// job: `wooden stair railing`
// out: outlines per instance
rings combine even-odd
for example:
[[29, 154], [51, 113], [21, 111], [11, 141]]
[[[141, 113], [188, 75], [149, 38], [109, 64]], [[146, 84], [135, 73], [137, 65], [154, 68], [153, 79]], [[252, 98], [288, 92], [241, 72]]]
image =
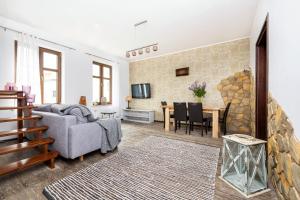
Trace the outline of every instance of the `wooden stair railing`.
[[[0, 111], [3, 110], [17, 110], [17, 117], [9, 118], [0, 118], [0, 123], [13, 122], [17, 122], [18, 128], [14, 130], [0, 131], [0, 137], [12, 136], [14, 135], [18, 136], [18, 143], [4, 146], [0, 147], [0, 155], [4, 155], [17, 152], [22, 153], [30, 149], [38, 149], [40, 153], [31, 157], [11, 163], [1, 166], [0, 167], [0, 176], [19, 171], [44, 162], [48, 163], [50, 168], [55, 168], [55, 159], [58, 155], [58, 152], [54, 151], [48, 151], [48, 145], [53, 143], [55, 139], [49, 138], [43, 138], [41, 134], [49, 128], [46, 126], [36, 126], [36, 123], [30, 123], [31, 127], [24, 127], [24, 121], [29, 121], [35, 122], [43, 117], [30, 114], [34, 106], [30, 105], [27, 105], [26, 99], [22, 91], [6, 91], [0, 90], [0, 100], [5, 99], [10, 99], [17, 100], [17, 106], [0, 107]], [[23, 142], [24, 135], [29, 133], [33, 134], [35, 135], [35, 139], [31, 141], [27, 141]], [[26, 117], [24, 111], [28, 111]]]

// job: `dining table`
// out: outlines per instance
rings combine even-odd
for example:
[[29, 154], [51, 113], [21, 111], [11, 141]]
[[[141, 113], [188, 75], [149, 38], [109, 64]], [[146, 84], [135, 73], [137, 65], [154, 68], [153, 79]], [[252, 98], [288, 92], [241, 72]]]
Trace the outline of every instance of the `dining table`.
[[[215, 138], [219, 138], [219, 114], [221, 110], [224, 110], [224, 108], [219, 108], [207, 107], [203, 107], [203, 112], [206, 113], [212, 114], [212, 137]], [[170, 131], [170, 113], [174, 112], [174, 108], [173, 105], [165, 105], [160, 107], [165, 108], [165, 131]]]

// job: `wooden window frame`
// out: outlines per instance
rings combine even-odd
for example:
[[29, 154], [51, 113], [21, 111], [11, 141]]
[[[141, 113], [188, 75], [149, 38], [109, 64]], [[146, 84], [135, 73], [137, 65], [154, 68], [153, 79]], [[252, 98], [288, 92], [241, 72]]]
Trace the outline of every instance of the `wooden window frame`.
[[[111, 105], [113, 100], [112, 99], [112, 66], [104, 64], [94, 61], [93, 60], [93, 64], [99, 66], [100, 76], [94, 76], [93, 74], [93, 79], [98, 77], [100, 85], [99, 88], [100, 89], [99, 94], [100, 94], [99, 98], [99, 102], [92, 102], [94, 103], [98, 103], [98, 105]], [[110, 82], [110, 92], [109, 97], [110, 101], [105, 103], [101, 102], [101, 98], [103, 97], [103, 81], [105, 80], [109, 80]], [[110, 72], [110, 78], [105, 78], [103, 75], [103, 69], [104, 67], [109, 68]]]
[[[56, 103], [60, 104], [61, 102], [61, 67], [62, 61], [61, 56], [61, 52], [56, 51], [49, 49], [41, 47], [39, 47], [39, 56], [40, 74], [41, 92], [41, 96], [42, 104], [44, 104], [45, 103], [44, 98], [44, 71], [49, 71], [56, 72], [57, 74], [57, 90]], [[43, 66], [44, 62], [43, 63], [44, 59], [43, 55], [44, 51], [46, 53], [57, 55], [57, 69], [46, 68]]]

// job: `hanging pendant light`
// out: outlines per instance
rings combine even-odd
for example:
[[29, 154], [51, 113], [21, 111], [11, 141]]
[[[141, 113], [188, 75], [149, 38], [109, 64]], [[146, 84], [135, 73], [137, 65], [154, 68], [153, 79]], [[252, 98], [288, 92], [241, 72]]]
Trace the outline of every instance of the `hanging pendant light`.
[[145, 53], [150, 53], [150, 48], [148, 46], [145, 51], [147, 52]]
[[143, 53], [143, 49], [142, 48], [138, 50], [139, 55], [142, 55]]
[[[152, 49], [152, 51], [158, 51], [158, 43], [154, 43], [147, 45], [139, 47], [140, 48], [130, 49], [132, 50], [127, 50], [126, 55], [127, 58], [130, 58], [132, 56], [143, 55], [144, 51], [146, 52], [144, 53], [150, 53]], [[149, 21], [145, 20], [134, 24], [134, 45], [138, 45], [136, 43], [136, 28], [142, 25], [147, 23]]]

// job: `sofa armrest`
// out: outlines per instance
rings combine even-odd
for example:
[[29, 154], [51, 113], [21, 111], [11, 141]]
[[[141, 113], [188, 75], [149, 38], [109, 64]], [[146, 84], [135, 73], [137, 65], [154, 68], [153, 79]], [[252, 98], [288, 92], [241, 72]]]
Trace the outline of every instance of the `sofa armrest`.
[[33, 114], [39, 115], [43, 117], [42, 119], [37, 122], [37, 125], [44, 125], [49, 127], [45, 134], [50, 137], [54, 139], [55, 139], [55, 141], [51, 146], [50, 148], [59, 151], [60, 155], [66, 158], [70, 157], [69, 156], [68, 147], [68, 139], [69, 141], [68, 134], [68, 128], [78, 123], [77, 122], [76, 117], [74, 116], [69, 115], [61, 116], [57, 114], [48, 112], [33, 111]]
[[101, 147], [102, 134], [103, 134], [105, 130], [98, 124], [94, 122], [90, 123], [87, 123], [75, 125], [69, 127], [69, 142], [68, 146], [69, 158], [73, 159], [80, 156], [91, 152], [100, 149]]

